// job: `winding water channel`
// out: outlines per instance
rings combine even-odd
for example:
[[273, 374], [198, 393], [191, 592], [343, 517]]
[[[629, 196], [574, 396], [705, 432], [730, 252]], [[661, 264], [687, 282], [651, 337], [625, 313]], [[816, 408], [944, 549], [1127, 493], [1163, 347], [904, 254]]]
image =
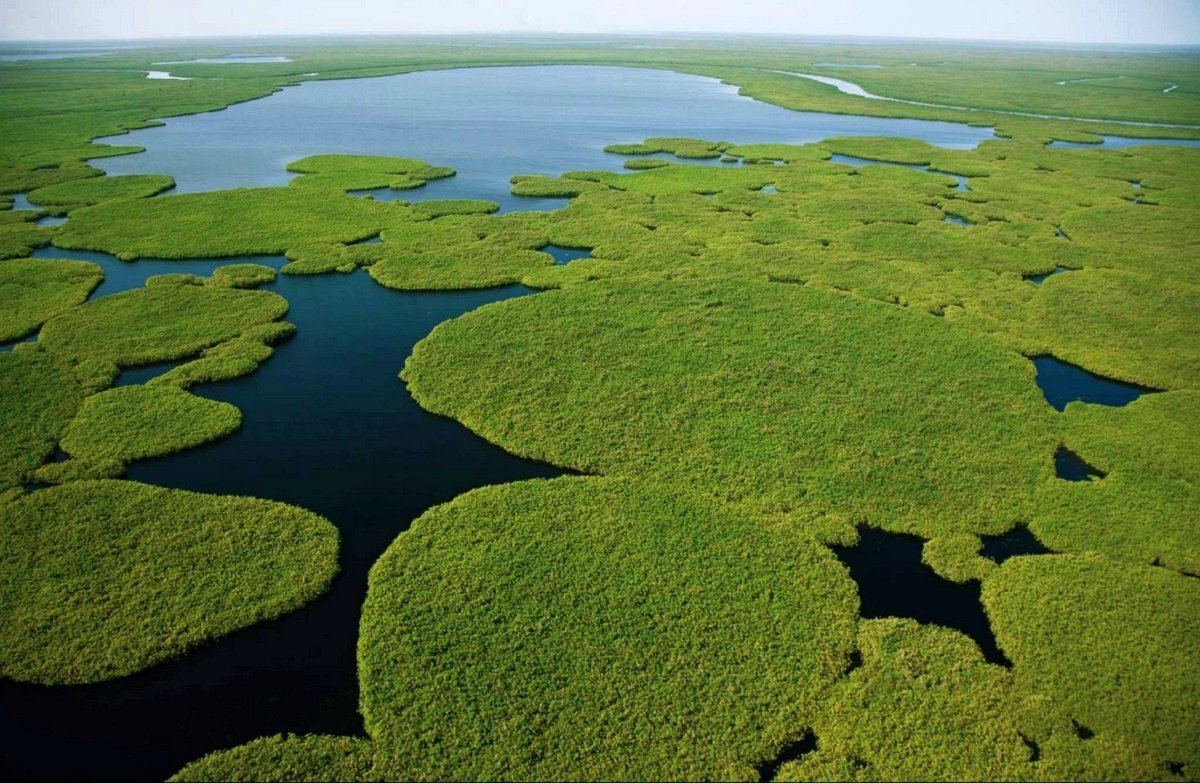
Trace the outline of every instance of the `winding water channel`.
[[[533, 293], [519, 286], [465, 292], [403, 293], [383, 288], [360, 273], [313, 277], [282, 276], [267, 288], [287, 298], [297, 330], [256, 373], [242, 379], [196, 387], [196, 393], [237, 405], [245, 415], [242, 430], [209, 446], [131, 465], [129, 479], [211, 493], [254, 495], [296, 504], [327, 516], [342, 531], [341, 571], [329, 593], [296, 613], [240, 632], [140, 674], [97, 685], [49, 688], [0, 681], [0, 707], [10, 718], [3, 740], [3, 776], [30, 779], [162, 779], [206, 752], [277, 732], [360, 734], [355, 663], [358, 618], [369, 566], [422, 511], [477, 486], [559, 474], [551, 466], [519, 459], [485, 442], [454, 421], [420, 410], [396, 376], [413, 345], [439, 323], [489, 303]], [[97, 162], [111, 173], [166, 173], [176, 177], [179, 192], [284, 184], [286, 163], [309, 154], [343, 152], [409, 156], [459, 168], [459, 175], [404, 194], [404, 198], [489, 198], [509, 209], [549, 208], [562, 201], [512, 197], [507, 190], [511, 174], [622, 166], [624, 158], [603, 154], [602, 145], [660, 135], [684, 135], [740, 141], [805, 142], [840, 135], [910, 136], [948, 147], [969, 148], [992, 136], [992, 130], [957, 124], [792, 112], [742, 97], [716, 80], [651, 70], [571, 66], [440, 71], [370, 79], [306, 83], [223, 111], [171, 119], [165, 125], [112, 139], [113, 143], [142, 145], [147, 152]], [[94, 298], [137, 287], [149, 276], [173, 271], [208, 275], [216, 265], [244, 260], [279, 266], [283, 258], [122, 262], [103, 254], [42, 248], [36, 257], [93, 259], [107, 275]], [[953, 591], [967, 614], [966, 627], [992, 657], [998, 656], [972, 590], [931, 585], [930, 591]], [[166, 368], [152, 367], [124, 372], [118, 383], [142, 382]], [[904, 559], [902, 580], [923, 578], [918, 553]], [[560, 263], [587, 253], [547, 248]], [[863, 556], [885, 544], [869, 534]]]

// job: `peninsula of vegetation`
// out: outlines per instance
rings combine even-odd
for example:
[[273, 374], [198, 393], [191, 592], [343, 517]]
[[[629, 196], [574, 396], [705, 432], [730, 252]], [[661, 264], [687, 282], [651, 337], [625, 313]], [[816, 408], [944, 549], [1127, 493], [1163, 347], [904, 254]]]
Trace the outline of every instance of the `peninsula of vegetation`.
[[[74, 58], [0, 61], [0, 617], [0, 704], [30, 722], [2, 740], [0, 772], [21, 778], [78, 776], [97, 743], [128, 749], [99, 756], [92, 776], [186, 780], [1194, 780], [1200, 777], [1200, 455], [1200, 87], [1195, 53], [1068, 52], [940, 45], [673, 39], [649, 49], [622, 40], [529, 41], [499, 39], [282, 41], [246, 50], [166, 43]], [[499, 194], [465, 188], [472, 161], [438, 158], [400, 131], [389, 156], [339, 148], [302, 149], [273, 167], [283, 183], [173, 192], [188, 168], [178, 147], [179, 171], [105, 173], [112, 159], [136, 166], [141, 147], [92, 140], [220, 115], [312, 82], [521, 66], [647, 68], [687, 75], [789, 111], [969, 125], [986, 140], [952, 147], [905, 135], [835, 135], [790, 144], [754, 134], [614, 137], [589, 152], [592, 168], [563, 170], [538, 149], [480, 149], [477, 156], [526, 155]], [[896, 582], [891, 609], [876, 604], [869, 581], [887, 580], [902, 556], [888, 542], [917, 548], [930, 593]], [[387, 314], [405, 306], [420, 327], [401, 335]], [[301, 663], [319, 649], [342, 650], [335, 668]], [[100, 713], [112, 719], [101, 743], [81, 721]], [[462, 475], [446, 475], [435, 455], [456, 448]], [[933, 620], [943, 591], [968, 608]], [[268, 684], [253, 682], [255, 667], [288, 670]], [[252, 708], [214, 709], [247, 693]]]

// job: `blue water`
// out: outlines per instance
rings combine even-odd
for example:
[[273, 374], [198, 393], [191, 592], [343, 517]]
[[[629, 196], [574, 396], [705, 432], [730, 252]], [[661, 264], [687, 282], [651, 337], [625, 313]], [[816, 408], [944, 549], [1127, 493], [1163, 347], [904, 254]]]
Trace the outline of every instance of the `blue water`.
[[804, 143], [841, 135], [892, 135], [919, 138], [941, 146], [966, 149], [994, 136], [992, 130], [953, 123], [795, 112], [737, 95], [737, 89], [713, 79], [658, 70], [586, 66], [541, 66], [441, 70], [367, 79], [317, 81], [289, 87], [265, 99], [231, 106], [223, 111], [166, 119], [165, 125], [107, 139], [110, 143], [145, 146], [145, 153], [92, 161], [111, 174], [166, 173], [176, 178], [176, 193], [287, 183], [292, 176], [285, 171], [286, 163], [315, 153], [351, 153], [407, 156], [458, 169], [458, 176], [393, 196], [410, 200], [433, 198], [483, 198], [499, 202], [504, 210], [528, 208], [528, 202], [509, 194], [511, 175], [600, 168], [619, 171], [626, 157], [603, 153], [605, 144], [643, 140], [651, 136], [693, 136], [717, 140]]
[[158, 62], [154, 65], [192, 64], [235, 64], [280, 63], [291, 62], [291, 59], [280, 55], [227, 55], [221, 57], [199, 58], [188, 60]]
[[1054, 148], [1095, 149], [1099, 148], [1110, 149], [1147, 145], [1158, 146], [1162, 145], [1177, 146], [1200, 146], [1200, 140], [1194, 139], [1172, 139], [1114, 136], [1104, 135], [1102, 144], [1059, 141], [1052, 141], [1048, 146]]
[[548, 245], [541, 248], [541, 251], [550, 255], [554, 260], [555, 264], [566, 264], [573, 260], [591, 257], [591, 249], [586, 249], [568, 248], [555, 245]]
[[38, 226], [52, 227], [53, 226], [61, 225], [67, 222], [68, 218], [66, 217], [44, 216], [35, 221]]
[[32, 204], [25, 193], [13, 193], [6, 196], [12, 199], [12, 205], [11, 209], [15, 211], [36, 210], [40, 210], [40, 207]]
[[[1043, 274], [1026, 276], [1024, 279], [1036, 285], [1040, 285], [1048, 278], [1068, 271], [1067, 267], [1057, 266], [1050, 272]], [[1059, 230], [1058, 234], [1060, 238], [1066, 238]]]
[[1002, 563], [1012, 557], [1022, 555], [1048, 554], [1052, 551], [1044, 547], [1025, 526], [1017, 526], [1007, 533], [996, 536], [983, 536], [980, 554], [998, 563]]
[[[194, 651], [179, 660], [110, 683], [50, 689], [0, 681], [0, 710], [21, 720], [6, 721], [0, 776], [21, 779], [162, 779], [207, 752], [278, 732], [360, 734], [355, 655], [359, 611], [365, 595], [367, 570], [390, 543], [423, 511], [478, 486], [559, 474], [553, 467], [511, 456], [450, 419], [432, 415], [415, 404], [397, 375], [413, 345], [437, 324], [488, 303], [533, 293], [520, 286], [450, 293], [403, 293], [380, 287], [362, 272], [347, 275], [285, 276], [263, 288], [282, 294], [292, 306], [286, 318], [299, 327], [254, 374], [237, 380], [195, 387], [195, 393], [240, 407], [244, 424], [236, 434], [205, 447], [131, 465], [129, 479], [196, 491], [257, 496], [288, 502], [327, 516], [341, 531], [340, 573], [327, 594], [293, 614], [239, 632]], [[93, 296], [103, 296], [138, 287], [150, 275], [174, 271], [206, 275], [221, 264], [247, 261], [280, 266], [282, 257], [124, 263], [106, 254], [43, 248], [35, 257], [89, 259], [103, 266], [107, 278]], [[118, 380], [120, 385], [145, 381], [177, 363], [126, 370]]]
[[987, 661], [1001, 665], [1011, 665], [997, 644], [980, 601], [980, 587], [978, 583], [957, 584], [943, 579], [922, 562], [923, 541], [918, 537], [892, 533], [865, 527], [859, 529], [859, 543], [852, 547], [834, 547], [835, 554], [846, 565], [857, 584], [861, 605], [860, 613], [863, 618], [906, 617], [958, 630], [975, 640]]
[[946, 215], [944, 218], [944, 222], [959, 226], [966, 227], [972, 225], [969, 221], [959, 217], [950, 215]]
[[1155, 390], [1103, 377], [1050, 356], [1040, 356], [1032, 359], [1037, 369], [1036, 383], [1042, 390], [1047, 401], [1057, 410], [1061, 411], [1072, 401], [1077, 401], [1120, 407], [1128, 404], [1142, 395]]
[[1073, 452], [1066, 448], [1060, 446], [1055, 453], [1055, 463], [1056, 477], [1063, 480], [1076, 482], [1089, 481], [1095, 478], [1104, 478], [1103, 473], [1089, 465]]

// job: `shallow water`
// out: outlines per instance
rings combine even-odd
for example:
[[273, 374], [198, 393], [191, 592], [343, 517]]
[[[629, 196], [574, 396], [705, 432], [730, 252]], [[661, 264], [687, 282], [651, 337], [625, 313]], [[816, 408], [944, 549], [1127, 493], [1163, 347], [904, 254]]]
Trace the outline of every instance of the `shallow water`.
[[1103, 135], [1101, 144], [1060, 141], [1052, 141], [1048, 146], [1054, 148], [1096, 149], [1125, 148], [1135, 146], [1159, 146], [1163, 145], [1178, 146], [1200, 146], [1200, 140], [1192, 139], [1169, 139], [1117, 136]]
[[1055, 453], [1055, 465], [1056, 477], [1063, 480], [1075, 482], [1088, 481], [1099, 478], [1103, 478], [1104, 474], [1087, 463], [1076, 454], [1065, 447], [1060, 446]]
[[865, 618], [906, 617], [959, 630], [977, 643], [988, 661], [1002, 665], [1010, 664], [999, 649], [980, 601], [980, 587], [978, 583], [957, 584], [943, 579], [921, 561], [923, 542], [918, 537], [886, 532], [872, 528], [859, 528], [860, 540], [855, 547], [834, 547], [835, 554], [849, 568], [851, 576], [857, 583], [861, 604], [860, 614]]
[[558, 265], [564, 265], [576, 259], [591, 258], [591, 249], [581, 248], [570, 248], [553, 245], [548, 245], [539, 249], [548, 254], [554, 259], [554, 263]]
[[[1196, 129], [1200, 126], [1140, 121], [1115, 120], [996, 109], [992, 109], [916, 101], [874, 94], [854, 83], [846, 80], [826, 76], [779, 70], [773, 70], [772, 72], [818, 82], [835, 88], [840, 92], [857, 97], [923, 107], [1044, 119], [1064, 120], [1088, 123], [1103, 123], [1128, 126], [1132, 129], [1139, 127], [1151, 127]], [[1110, 146], [1128, 146], [1148, 143], [1195, 145], [1200, 144], [1200, 140], [1131, 139], [1128, 144], [1114, 144]], [[1065, 142], [1053, 142], [1050, 146], [1098, 146], [1096, 145], [1078, 145]], [[1104, 136], [1106, 140], [1123, 137]]]
[[[1044, 281], [1050, 277], [1069, 271], [1067, 268], [1057, 265], [1053, 271], [1044, 274], [1027, 276], [1024, 279], [1036, 285], [1041, 285]], [[1066, 238], [1059, 229], [1058, 234], [1058, 238]]]
[[[244, 412], [243, 429], [222, 441], [161, 459], [133, 464], [128, 479], [198, 491], [264, 497], [300, 505], [327, 516], [341, 531], [340, 573], [329, 593], [293, 614], [237, 633], [141, 674], [98, 685], [51, 689], [0, 682], [0, 709], [15, 717], [4, 738], [4, 776], [33, 779], [163, 779], [206, 752], [279, 731], [359, 734], [355, 653], [359, 609], [365, 594], [367, 569], [420, 512], [477, 486], [559, 474], [550, 466], [514, 457], [482, 440], [454, 421], [427, 413], [414, 403], [397, 374], [414, 343], [441, 322], [487, 303], [532, 293], [520, 286], [466, 292], [404, 293], [382, 288], [362, 273], [310, 277], [282, 276], [266, 288], [287, 297], [298, 334], [276, 346], [276, 354], [249, 377], [195, 388], [197, 394], [235, 404]], [[283, 258], [122, 262], [103, 254], [43, 248], [35, 256], [91, 259], [105, 267], [106, 279], [94, 297], [138, 287], [149, 275], [173, 272], [204, 274], [225, 263], [250, 261], [278, 266]], [[173, 363], [125, 371], [118, 384], [144, 381], [168, 369]]]
[[155, 65], [189, 64], [244, 64], [267, 63], [284, 63], [291, 62], [291, 59], [280, 55], [227, 55], [222, 57], [208, 58], [199, 58], [188, 60], [156, 62]]
[[[531, 201], [510, 195], [510, 176], [526, 173], [556, 174], [582, 169], [620, 170], [627, 157], [603, 153], [606, 144], [644, 140], [651, 136], [693, 136], [717, 140], [804, 143], [841, 135], [892, 135], [918, 138], [949, 148], [971, 148], [993, 136], [992, 130], [953, 123], [794, 112], [737, 95], [737, 89], [714, 79], [649, 69], [584, 66], [542, 66], [441, 70], [367, 79], [315, 81], [287, 88], [265, 99], [234, 105], [222, 111], [167, 119], [165, 125], [106, 139], [112, 143], [147, 147], [145, 153], [92, 161], [110, 174], [167, 173], [176, 179], [175, 193], [287, 183], [293, 175], [285, 171], [286, 163], [316, 153], [351, 153], [407, 156], [458, 169], [458, 176], [388, 196], [409, 200], [436, 198], [483, 198], [497, 201], [505, 209], [528, 209]], [[554, 200], [545, 209], [565, 203]]]
[[982, 545], [980, 549], [980, 554], [1001, 564], [1011, 557], [1025, 555], [1049, 554], [1053, 552], [1042, 545], [1025, 526], [1017, 526], [1007, 533], [996, 536], [982, 536]]
[[1040, 356], [1032, 359], [1037, 369], [1036, 382], [1043, 392], [1046, 399], [1056, 410], [1063, 411], [1068, 403], [1076, 400], [1097, 404], [1120, 407], [1128, 404], [1146, 393], [1153, 393], [1152, 389], [1103, 377], [1050, 356]]

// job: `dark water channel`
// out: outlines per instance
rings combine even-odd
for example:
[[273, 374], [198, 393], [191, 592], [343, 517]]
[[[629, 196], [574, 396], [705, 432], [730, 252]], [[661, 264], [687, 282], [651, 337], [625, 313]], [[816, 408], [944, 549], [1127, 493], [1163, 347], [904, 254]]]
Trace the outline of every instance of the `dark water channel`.
[[858, 545], [851, 547], [834, 547], [837, 557], [846, 565], [857, 584], [861, 603], [860, 613], [864, 618], [905, 617], [958, 630], [973, 639], [989, 662], [1007, 666], [1011, 664], [998, 647], [980, 601], [980, 585], [975, 582], [959, 584], [943, 579], [921, 561], [923, 541], [920, 537], [885, 532], [874, 528], [860, 528]]
[[1047, 401], [1058, 411], [1063, 411], [1068, 403], [1076, 401], [1119, 407], [1125, 406], [1145, 393], [1152, 393], [1156, 390], [1103, 377], [1051, 356], [1039, 356], [1032, 359], [1037, 369], [1036, 381]]
[[[231, 635], [150, 671], [98, 685], [47, 688], [0, 681], [0, 710], [7, 718], [0, 747], [0, 777], [24, 779], [162, 779], [207, 752], [278, 732], [361, 734], [354, 653], [368, 567], [422, 511], [475, 487], [559, 473], [549, 466], [516, 458], [478, 438], [458, 423], [421, 411], [396, 376], [413, 345], [439, 323], [486, 304], [532, 292], [520, 286], [453, 293], [401, 293], [382, 288], [359, 271], [351, 275], [285, 276], [265, 287], [287, 298], [298, 332], [250, 377], [197, 387], [195, 393], [239, 406], [245, 416], [242, 430], [212, 445], [131, 466], [128, 479], [197, 491], [258, 496], [292, 503], [326, 515], [342, 531], [341, 571], [329, 593], [296, 613]], [[511, 197], [508, 181], [511, 175], [590, 168], [620, 169], [626, 158], [603, 154], [602, 145], [660, 135], [685, 135], [744, 142], [808, 142], [840, 135], [889, 135], [918, 138], [946, 147], [971, 148], [993, 132], [960, 124], [792, 112], [745, 98], [715, 80], [649, 69], [566, 67], [444, 70], [382, 78], [307, 83], [224, 111], [170, 119], [165, 125], [113, 138], [112, 143], [145, 145], [147, 152], [97, 162], [110, 173], [168, 173], [178, 180], [177, 192], [284, 184], [286, 163], [309, 154], [339, 152], [410, 156], [459, 169], [459, 175], [415, 191], [374, 191], [376, 198], [487, 198], [507, 209], [557, 208], [564, 200]], [[920, 562], [920, 540], [864, 529], [859, 546], [838, 552], [860, 585], [864, 617], [902, 615], [962, 630], [978, 642], [989, 660], [1003, 663], [978, 600], [979, 587], [946, 583]], [[93, 297], [138, 287], [151, 275], [178, 272], [206, 275], [220, 264], [250, 261], [280, 267], [281, 257], [123, 263], [103, 254], [46, 249], [35, 256], [80, 258], [100, 263], [107, 277]], [[141, 383], [173, 365], [126, 370], [118, 384]], [[589, 251], [547, 247], [558, 264], [589, 255]]]
[[[233, 436], [192, 451], [132, 465], [128, 479], [204, 492], [252, 495], [296, 504], [327, 516], [341, 529], [341, 571], [329, 593], [294, 614], [241, 631], [146, 672], [99, 685], [49, 688], [0, 681], [0, 708], [6, 716], [0, 776], [22, 779], [163, 779], [206, 752], [276, 732], [360, 734], [355, 657], [358, 619], [369, 567], [411, 520], [430, 507], [478, 486], [559, 474], [553, 467], [517, 458], [481, 440], [458, 423], [426, 413], [415, 404], [396, 375], [413, 345], [437, 324], [488, 303], [530, 293], [522, 287], [447, 293], [402, 293], [383, 288], [361, 272], [348, 275], [284, 276], [266, 288], [287, 297], [298, 334], [276, 346], [276, 354], [249, 377], [195, 388], [197, 394], [236, 404], [244, 413], [244, 427]], [[36, 256], [82, 257], [102, 264], [107, 278], [94, 297], [137, 287], [150, 275], [171, 272], [206, 274], [222, 263], [250, 261], [279, 266], [281, 258], [120, 262], [106, 255], [43, 249]], [[120, 383], [144, 381], [171, 366], [163, 365], [123, 372]]]

